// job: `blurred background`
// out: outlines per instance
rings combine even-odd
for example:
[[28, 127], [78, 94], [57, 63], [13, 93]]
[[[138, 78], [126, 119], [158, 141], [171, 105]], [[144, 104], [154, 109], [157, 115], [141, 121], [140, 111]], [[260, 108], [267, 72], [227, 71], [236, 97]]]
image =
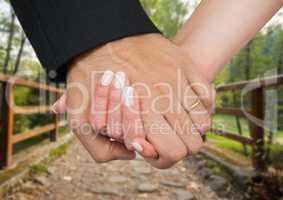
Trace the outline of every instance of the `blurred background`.
[[[206, 138], [207, 144], [201, 156], [196, 158], [195, 162], [202, 167], [200, 173], [201, 183], [206, 184], [210, 180], [203, 177], [203, 171], [208, 170], [215, 176], [225, 178], [229, 183], [229, 189], [215, 193], [225, 198], [233, 199], [233, 191], [245, 191], [235, 193], [242, 194], [236, 198], [257, 199], [283, 199], [283, 180], [282, 176], [283, 164], [283, 88], [282, 84], [283, 64], [283, 8], [273, 18], [238, 54], [234, 56], [224, 69], [217, 77], [214, 83], [217, 89], [217, 106], [216, 113], [213, 118], [213, 128]], [[0, 185], [13, 177], [12, 172], [19, 167], [19, 163], [23, 163], [29, 153], [34, 152], [34, 148], [43, 144], [49, 145], [50, 141], [62, 141], [69, 132], [64, 123], [65, 115], [58, 116], [50, 113], [50, 106], [64, 89], [64, 84], [58, 85], [49, 82], [45, 73], [37, 59], [29, 42], [26, 38], [7, 0], [0, 0], [0, 67], [1, 97], [6, 91], [5, 86], [9, 85], [7, 77], [18, 77], [20, 81], [9, 91], [13, 93], [13, 99], [16, 105], [23, 109], [11, 114], [2, 101], [0, 108], [2, 115], [0, 123], [1, 127], [1, 165], [3, 169], [0, 173]], [[201, 1], [193, 0], [141, 0], [147, 13], [168, 39], [172, 38]], [[250, 110], [258, 118], [263, 120], [261, 127], [249, 120], [241, 110], [242, 102], [245, 109]], [[243, 95], [243, 88], [248, 84], [254, 85], [266, 82], [248, 94]], [[35, 171], [45, 171], [46, 165], [36, 165], [28, 163], [28, 167]], [[7, 133], [17, 136], [12, 142], [7, 139]], [[61, 151], [52, 150], [55, 155], [61, 155]], [[40, 109], [47, 112], [37, 113]], [[148, 195], [146, 199], [154, 199]], [[199, 164], [200, 160], [206, 163]], [[6, 126], [7, 122], [12, 127]], [[40, 153], [37, 157], [43, 157]]]

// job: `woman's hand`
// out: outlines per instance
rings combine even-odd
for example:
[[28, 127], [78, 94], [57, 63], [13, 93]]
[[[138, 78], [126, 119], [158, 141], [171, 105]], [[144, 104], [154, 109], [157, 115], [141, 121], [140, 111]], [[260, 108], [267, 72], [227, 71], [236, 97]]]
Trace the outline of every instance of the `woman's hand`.
[[[140, 107], [138, 96], [134, 90], [134, 88], [129, 86], [129, 81], [124, 72], [119, 72], [115, 73], [107, 70], [96, 84], [95, 93], [91, 103], [91, 108], [89, 120], [93, 129], [99, 134], [104, 136], [110, 141], [118, 141], [125, 145], [129, 151], [136, 151], [144, 157], [153, 158], [159, 157], [153, 146], [146, 140], [146, 136], [141, 118]], [[64, 113], [66, 110], [66, 94], [64, 94], [56, 102], [53, 107], [54, 113]]]
[[198, 68], [203, 77], [210, 82], [213, 81], [218, 72], [220, 71], [231, 58], [234, 55], [263, 27], [268, 21], [283, 5], [283, 0], [239, 0], [235, 1], [219, 0], [215, 1], [207, 0], [202, 0], [199, 6], [193, 14], [177, 34], [173, 40], [175, 44], [183, 49], [191, 60]]
[[[89, 123], [101, 128], [103, 124], [98, 125], [90, 121], [93, 118], [98, 118], [91, 112], [96, 105], [91, 103], [97, 92], [97, 81], [93, 78], [99, 72], [104, 72], [108, 70], [115, 72], [123, 71], [129, 77], [132, 86], [140, 98], [141, 112], [141, 117], [147, 141], [154, 146], [159, 158], [146, 158], [147, 161], [157, 168], [167, 168], [187, 156], [198, 151], [201, 147], [203, 142], [200, 134], [207, 130], [210, 124], [209, 113], [206, 108], [206, 104], [198, 97], [199, 92], [194, 90], [195, 86], [191, 88], [192, 80], [198, 80], [197, 85], [202, 84], [202, 88], [209, 88], [196, 71], [192, 70], [189, 77], [185, 76], [184, 70], [191, 64], [189, 58], [186, 57], [179, 48], [158, 34], [150, 34], [148, 35], [138, 36], [125, 39], [111, 43], [99, 49], [92, 51], [81, 56], [73, 62], [68, 75], [67, 104], [69, 120], [71, 127], [77, 134], [82, 142], [93, 156], [95, 160], [101, 161], [106, 161], [111, 160], [112, 156], [108, 156], [109, 150], [100, 155], [104, 144], [97, 145], [96, 140], [102, 138], [106, 138], [100, 135], [95, 137], [95, 140], [91, 140], [84, 134], [85, 130], [82, 125]], [[116, 130], [109, 134], [121, 134]], [[77, 121], [73, 127], [73, 121]], [[128, 148], [134, 145], [127, 145]]]

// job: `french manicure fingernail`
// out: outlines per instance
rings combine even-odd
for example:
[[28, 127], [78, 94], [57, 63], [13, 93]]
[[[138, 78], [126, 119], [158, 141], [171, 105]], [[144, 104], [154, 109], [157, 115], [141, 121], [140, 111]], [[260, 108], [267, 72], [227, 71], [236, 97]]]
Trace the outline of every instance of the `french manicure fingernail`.
[[114, 86], [116, 89], [120, 89], [124, 87], [125, 85], [126, 76], [124, 72], [117, 72], [115, 75]]
[[56, 109], [56, 103], [54, 103], [51, 107], [51, 109], [54, 114], [58, 114], [57, 110]]
[[125, 105], [128, 106], [128, 107], [133, 106], [134, 102], [134, 88], [129, 86], [127, 88], [126, 86], [123, 90], [123, 97]]
[[109, 86], [111, 84], [114, 74], [112, 71], [105, 71], [101, 79], [101, 85], [104, 86]]
[[135, 150], [136, 151], [140, 153], [143, 151], [143, 148], [139, 143], [135, 142], [133, 144], [132, 142], [132, 146]]

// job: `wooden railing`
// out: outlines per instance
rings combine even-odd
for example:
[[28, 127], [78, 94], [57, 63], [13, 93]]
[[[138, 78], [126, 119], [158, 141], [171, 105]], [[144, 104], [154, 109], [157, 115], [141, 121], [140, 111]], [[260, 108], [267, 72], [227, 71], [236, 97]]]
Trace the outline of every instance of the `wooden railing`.
[[246, 137], [235, 133], [231, 133], [223, 130], [214, 129], [210, 130], [214, 133], [241, 143], [245, 145], [249, 145], [252, 147], [252, 151], [251, 155], [252, 159], [252, 165], [256, 171], [266, 171], [265, 155], [264, 144], [265, 146], [264, 133], [264, 128], [257, 124], [246, 115], [247, 112], [254, 117], [263, 120], [264, 118], [264, 90], [265, 88], [279, 85], [283, 84], [283, 75], [279, 75], [281, 76], [276, 76], [259, 79], [254, 80], [250, 81], [244, 81], [225, 85], [221, 85], [216, 88], [217, 92], [218, 93], [230, 91], [237, 91], [245, 89], [249, 89], [251, 105], [250, 109], [245, 113], [242, 109], [238, 108], [216, 108], [216, 114], [230, 115], [242, 117], [246, 117], [249, 123], [250, 133], [250, 137]]
[[[50, 141], [56, 141], [59, 126], [66, 123], [60, 123], [57, 115], [53, 113], [53, 123], [45, 125], [35, 129], [16, 134], [13, 133], [14, 121], [14, 115], [19, 114], [51, 113], [52, 109], [51, 105], [27, 106], [14, 106], [14, 95], [15, 87], [19, 86], [48, 91], [56, 94], [57, 97], [65, 91], [62, 89], [44, 84], [22, 79], [16, 79], [6, 75], [0, 74], [0, 81], [6, 97], [0, 109], [1, 113], [0, 132], [1, 133], [0, 140], [0, 167], [5, 167], [9, 165], [12, 159], [13, 149], [13, 145], [19, 142], [46, 132], [50, 132]], [[254, 89], [250, 90], [251, 95], [251, 107], [248, 113], [259, 119], [264, 119], [264, 89], [268, 87], [275, 86], [283, 84], [283, 75], [250, 81], [246, 81], [225, 85], [221, 85], [216, 88], [217, 92], [238, 91], [248, 86]], [[246, 137], [235, 133], [231, 133], [223, 130], [214, 129], [210, 130], [214, 133], [252, 147], [252, 159], [253, 167], [258, 171], [264, 171], [266, 167], [264, 159], [264, 131], [263, 127], [259, 126], [252, 121], [249, 121], [250, 133], [250, 137]], [[246, 117], [246, 114], [240, 108], [216, 108], [216, 114], [220, 114]]]
[[[40, 83], [22, 79], [19, 79], [2, 74], [0, 74], [0, 82], [2, 86], [2, 95], [6, 95], [1, 97], [2, 98], [1, 102], [2, 102], [0, 109], [1, 113], [0, 130], [1, 135], [0, 138], [0, 168], [7, 167], [11, 163], [13, 152], [13, 145], [17, 143], [35, 136], [48, 132], [50, 132], [50, 141], [56, 141], [57, 137], [58, 129], [60, 126], [65, 124], [65, 122], [59, 122], [59, 115], [52, 113], [52, 105], [24, 106], [18, 106], [14, 105], [14, 99], [15, 87], [19, 86], [24, 87], [41, 90], [48, 92], [55, 93], [57, 99], [65, 90], [59, 88]], [[36, 113], [49, 113], [53, 115], [53, 122], [50, 124], [44, 125], [38, 128], [20, 133], [15, 134], [13, 131], [14, 125], [14, 116], [17, 114], [21, 114], [28, 115]]]

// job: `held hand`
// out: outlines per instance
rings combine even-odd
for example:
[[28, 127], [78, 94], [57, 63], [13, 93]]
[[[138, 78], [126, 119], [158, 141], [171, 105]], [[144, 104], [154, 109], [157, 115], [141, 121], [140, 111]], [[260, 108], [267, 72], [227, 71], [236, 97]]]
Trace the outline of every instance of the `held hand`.
[[[91, 103], [91, 112], [89, 120], [93, 129], [94, 130], [98, 130], [98, 134], [102, 135], [108, 139], [114, 141], [118, 141], [126, 145], [127, 149], [132, 151], [136, 151], [144, 157], [156, 158], [158, 155], [154, 148], [145, 138], [145, 134], [140, 114], [140, 106], [138, 98], [132, 87], [127, 86], [129, 82], [126, 76], [123, 72], [118, 72], [115, 74], [111, 71], [106, 71], [99, 82], [97, 83], [94, 96]], [[66, 95], [64, 93], [54, 105], [53, 109], [55, 113], [63, 113], [67, 110], [66, 103]]]
[[[179, 48], [158, 34], [150, 34], [146, 35], [133, 37], [110, 43], [97, 50], [86, 53], [74, 61], [70, 69], [68, 77], [68, 84], [67, 105], [72, 109], [80, 107], [79, 112], [75, 114], [68, 112], [71, 126], [72, 128], [72, 120], [79, 121], [80, 127], [83, 123], [90, 123], [91, 98], [89, 98], [89, 93], [95, 93], [95, 83], [91, 78], [93, 72], [110, 70], [115, 72], [122, 71], [129, 75], [132, 85], [140, 97], [142, 110], [141, 117], [142, 118], [147, 140], [154, 146], [159, 156], [158, 159], [147, 158], [148, 162], [158, 168], [168, 168], [189, 154], [197, 152], [203, 143], [200, 134], [208, 128], [210, 123], [209, 114], [205, 107], [206, 105], [199, 101], [199, 92], [189, 85], [188, 80], [192, 77], [186, 77], [184, 71], [190, 63], [188, 58], [181, 52]], [[87, 139], [81, 139], [93, 155], [94, 159], [98, 156], [97, 149], [94, 145], [89, 145]], [[193, 79], [207, 86], [206, 82], [200, 82], [196, 72], [192, 71], [190, 76], [194, 75]], [[82, 94], [79, 93], [87, 93], [88, 97], [81, 98]], [[79, 138], [84, 137], [79, 134]]]

